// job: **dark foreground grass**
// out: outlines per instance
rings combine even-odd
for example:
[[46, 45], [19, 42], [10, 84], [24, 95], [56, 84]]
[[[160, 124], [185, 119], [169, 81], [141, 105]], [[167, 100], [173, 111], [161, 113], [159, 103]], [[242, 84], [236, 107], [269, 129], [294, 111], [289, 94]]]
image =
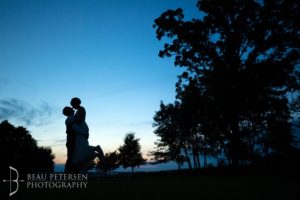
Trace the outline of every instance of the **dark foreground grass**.
[[215, 199], [262, 200], [287, 200], [300, 198], [300, 176], [291, 173], [269, 174], [223, 174], [181, 174], [164, 173], [160, 174], [137, 174], [133, 176], [127, 175], [102, 178], [89, 180], [88, 184], [86, 189], [28, 189], [21, 187], [17, 194], [13, 196], [16, 199], [38, 199], [42, 200], [51, 199], [85, 199], [89, 200], [100, 199], [108, 200], [115, 199], [202, 199], [204, 200]]

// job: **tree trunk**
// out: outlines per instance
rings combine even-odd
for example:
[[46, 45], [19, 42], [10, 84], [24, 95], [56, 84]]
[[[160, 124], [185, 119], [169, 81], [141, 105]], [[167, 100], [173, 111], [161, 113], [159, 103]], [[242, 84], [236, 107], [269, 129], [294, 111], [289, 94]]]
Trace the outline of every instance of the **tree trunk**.
[[180, 162], [177, 162], [178, 168], [178, 170], [181, 170], [181, 166]]
[[196, 153], [194, 147], [193, 148], [193, 152], [192, 150], [193, 154], [193, 161], [194, 169], [197, 169], [198, 167], [196, 159]]
[[203, 154], [204, 156], [204, 168], [207, 168], [207, 157], [206, 148], [205, 146]]
[[237, 119], [233, 124], [231, 131], [231, 151], [232, 167], [234, 168], [238, 168], [239, 166], [239, 139], [240, 141], [239, 134], [239, 127]]
[[196, 134], [195, 136], [195, 145], [196, 159], [197, 164], [199, 169], [201, 168], [200, 156], [200, 152], [198, 144], [199, 144], [198, 138]]
[[184, 150], [188, 164], [190, 171], [192, 168], [192, 166], [191, 161], [189, 157], [187, 149], [185, 145], [183, 145]]
[[249, 143], [250, 159], [251, 165], [255, 165], [255, 138], [256, 126], [252, 122], [251, 120], [247, 120], [248, 127], [247, 125], [247, 127], [249, 131]]

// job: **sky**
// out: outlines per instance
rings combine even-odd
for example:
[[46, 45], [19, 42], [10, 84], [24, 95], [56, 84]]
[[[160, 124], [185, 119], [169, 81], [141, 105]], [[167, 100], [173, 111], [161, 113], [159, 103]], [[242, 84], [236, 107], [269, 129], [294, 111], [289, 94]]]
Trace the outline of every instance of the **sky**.
[[140, 140], [144, 156], [154, 148], [154, 143], [157, 139], [153, 132], [153, 116], [158, 109], [161, 100], [167, 103], [173, 102], [175, 98], [175, 84], [182, 69], [175, 68], [172, 59], [162, 59], [157, 56], [164, 43], [155, 38], [154, 20], [168, 9], [183, 8], [187, 19], [197, 16], [196, 0], [67, 0], [0, 0], [0, 121], [7, 119], [13, 125], [26, 127], [37, 141], [39, 146], [50, 146], [55, 154], [55, 163], [64, 163], [66, 158], [65, 135], [65, 118], [62, 114], [63, 107], [68, 106], [72, 97], [79, 97], [87, 112], [87, 122], [90, 129], [90, 136], [89, 141], [91, 145], [100, 144], [105, 152], [114, 151], [123, 143], [123, 139], [126, 133], [133, 131]]

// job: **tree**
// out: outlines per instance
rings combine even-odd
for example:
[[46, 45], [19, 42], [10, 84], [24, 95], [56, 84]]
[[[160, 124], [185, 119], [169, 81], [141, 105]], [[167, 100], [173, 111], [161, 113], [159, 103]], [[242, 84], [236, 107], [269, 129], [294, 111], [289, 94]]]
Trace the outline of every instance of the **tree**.
[[157, 162], [166, 162], [170, 160], [173, 160], [177, 162], [179, 169], [182, 162], [187, 162], [191, 170], [193, 165], [191, 164], [190, 155], [192, 155], [194, 168], [201, 168], [200, 155], [204, 155], [204, 167], [207, 167], [207, 156], [212, 155], [216, 156], [220, 148], [220, 144], [217, 139], [220, 137], [217, 133], [216, 128], [212, 126], [209, 120], [207, 120], [207, 116], [210, 116], [210, 119], [215, 118], [215, 112], [211, 112], [214, 106], [210, 104], [208, 99], [204, 96], [202, 94], [195, 80], [190, 80], [189, 84], [183, 88], [177, 88], [177, 100], [172, 104], [165, 105], [162, 101], [160, 106], [160, 110], [155, 113], [153, 127], [155, 127], [154, 133], [159, 137], [158, 141], [155, 143], [156, 147], [155, 151], [151, 152]]
[[100, 162], [100, 165], [98, 165], [99, 168], [105, 171], [112, 171], [119, 167], [120, 163], [120, 154], [116, 151], [112, 151], [114, 152], [109, 152], [105, 154], [105, 158], [106, 164], [104, 167]]
[[50, 147], [38, 147], [36, 141], [24, 127], [15, 127], [7, 121], [0, 122], [0, 133], [1, 131], [0, 140], [0, 153], [2, 157], [1, 160], [1, 174], [6, 176], [9, 166], [15, 167], [19, 172], [22, 177], [27, 173], [40, 172], [53, 172], [54, 168], [54, 161], [53, 163], [54, 156]]
[[123, 165], [124, 168], [131, 167], [132, 172], [134, 171], [134, 167], [136, 167], [145, 163], [145, 161], [142, 156], [141, 149], [141, 147], [139, 143], [139, 139], [137, 138], [135, 138], [135, 133], [131, 132], [129, 133], [127, 133], [124, 139], [124, 143], [123, 145], [119, 147], [120, 165]]
[[[220, 137], [209, 137], [205, 134], [208, 139], [214, 138], [216, 143], [222, 144], [232, 166], [236, 167], [243, 163], [251, 162], [257, 151], [262, 157], [262, 151], [283, 154], [287, 154], [293, 145], [293, 137], [290, 127], [290, 107], [287, 95], [293, 92], [299, 91], [299, 74], [296, 67], [300, 59], [299, 24], [300, 2], [295, 0], [288, 1], [274, 0], [257, 1], [253, 0], [246, 1], [240, 0], [219, 1], [215, 0], [199, 0], [197, 6], [202, 13], [202, 18], [184, 21], [183, 9], [168, 10], [155, 20], [156, 35], [158, 39], [167, 38], [169, 42], [164, 45], [164, 49], [159, 52], [160, 57], [175, 57], [175, 65], [185, 69], [177, 84], [177, 92], [183, 92], [192, 80], [198, 84], [199, 92], [206, 100], [203, 106], [207, 108], [206, 112], [202, 112], [203, 116], [198, 118], [198, 124], [204, 124], [206, 132], [208, 127], [213, 127], [218, 132]], [[281, 122], [281, 131], [274, 131], [276, 122]]]
[[[180, 122], [181, 116], [181, 111], [180, 104], [178, 101], [173, 104], [169, 104], [165, 105], [162, 101], [160, 105], [160, 110], [155, 113], [153, 126], [157, 128], [154, 131], [155, 134], [161, 138], [156, 143], [157, 149], [152, 153], [157, 161], [166, 162], [170, 160], [174, 160], [178, 165], [179, 169], [183, 159], [188, 163], [190, 170], [192, 167], [188, 152], [189, 147], [187, 130], [184, 124]], [[183, 158], [182, 151], [184, 152], [184, 159]]]

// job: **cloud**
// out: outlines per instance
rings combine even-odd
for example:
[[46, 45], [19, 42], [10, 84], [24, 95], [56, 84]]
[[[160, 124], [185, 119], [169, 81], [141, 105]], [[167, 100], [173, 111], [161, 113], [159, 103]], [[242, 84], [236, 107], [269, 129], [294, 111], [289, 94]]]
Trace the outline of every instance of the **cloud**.
[[148, 125], [152, 126], [153, 121], [147, 120], [145, 121], [141, 121], [129, 123], [123, 124], [126, 126], [135, 126], [133, 127], [140, 126], [148, 126]]
[[66, 138], [62, 139], [60, 138], [55, 139], [46, 141], [48, 142], [48, 146], [50, 142], [50, 146], [53, 147], [63, 147], [61, 146], [65, 147], [66, 143]]
[[19, 122], [28, 126], [40, 126], [45, 125], [50, 123], [50, 117], [52, 116], [53, 110], [46, 102], [42, 102], [39, 106], [34, 106], [29, 103], [25, 101], [20, 100], [18, 99], [10, 98], [8, 99], [0, 99], [0, 120], [15, 120]]
[[65, 137], [64, 139], [55, 139], [53, 142], [53, 144], [59, 144], [67, 142], [66, 141]]
[[97, 124], [103, 127], [114, 127], [118, 126], [122, 127], [126, 126], [124, 127], [138, 127], [151, 126], [152, 128], [153, 121], [149, 120], [143, 120], [145, 121], [129, 122], [123, 122], [123, 123], [119, 121], [109, 122], [102, 122]]
[[48, 139], [44, 139], [40, 140], [42, 139], [37, 140], [40, 147], [41, 146], [46, 146], [50, 147], [49, 146], [53, 148], [53, 147], [57, 148], [61, 148], [61, 147], [65, 148], [66, 144], [66, 136], [65, 138], [59, 137], [55, 138]]

